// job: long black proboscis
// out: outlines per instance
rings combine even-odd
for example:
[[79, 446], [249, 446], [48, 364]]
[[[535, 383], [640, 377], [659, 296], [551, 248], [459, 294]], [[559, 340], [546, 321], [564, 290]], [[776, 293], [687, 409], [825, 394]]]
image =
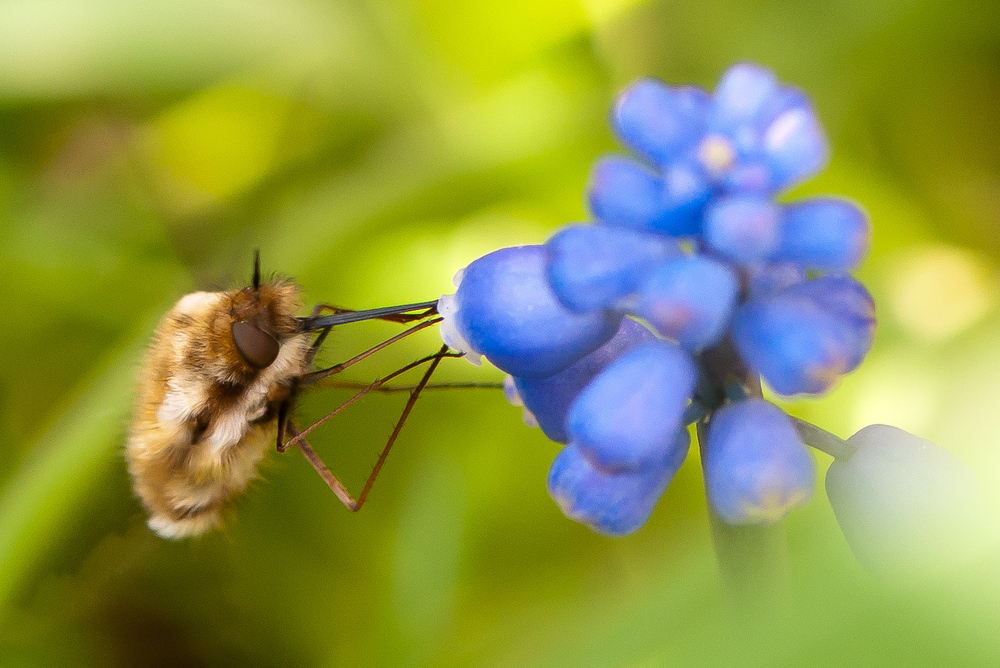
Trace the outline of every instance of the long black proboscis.
[[324, 316], [299, 318], [302, 331], [312, 331], [338, 325], [380, 318], [386, 316], [403, 314], [432, 309], [437, 306], [437, 300], [425, 302], [355, 311], [351, 311]]

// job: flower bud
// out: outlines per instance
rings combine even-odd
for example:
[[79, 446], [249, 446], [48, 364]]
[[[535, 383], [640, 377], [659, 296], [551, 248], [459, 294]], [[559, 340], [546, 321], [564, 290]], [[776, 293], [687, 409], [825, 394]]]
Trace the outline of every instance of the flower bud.
[[737, 277], [727, 265], [705, 256], [682, 256], [665, 262], [652, 273], [641, 290], [636, 314], [649, 322], [662, 335], [675, 339], [686, 349], [694, 351], [716, 343], [728, 326], [738, 294]]
[[518, 399], [526, 410], [530, 412], [547, 437], [556, 442], [566, 443], [569, 439], [565, 424], [569, 407], [584, 387], [608, 365], [636, 346], [656, 340], [655, 335], [635, 320], [625, 317], [619, 330], [613, 338], [599, 348], [560, 372], [550, 376], [535, 379], [513, 378], [512, 382]]
[[704, 122], [704, 111], [709, 101], [706, 92], [693, 87], [673, 88], [656, 79], [642, 79], [629, 86], [619, 97], [612, 112], [612, 123], [617, 134], [630, 147], [654, 161], [664, 164], [670, 161], [700, 136]]
[[955, 456], [933, 443], [891, 426], [871, 424], [847, 440], [858, 449], [851, 458], [834, 460], [826, 475], [827, 494], [839, 524], [856, 558], [865, 566], [877, 571], [903, 574], [915, 571], [954, 566], [976, 555], [983, 545], [988, 528], [983, 520], [984, 500], [976, 478]]
[[706, 242], [715, 251], [741, 264], [754, 263], [769, 260], [777, 250], [780, 239], [780, 207], [768, 199], [757, 195], [736, 195], [717, 200], [710, 204], [705, 213], [704, 230]]
[[849, 201], [827, 197], [799, 200], [784, 208], [780, 229], [780, 242], [775, 255], [775, 259], [798, 263], [807, 268], [828, 271], [847, 270], [857, 265], [867, 252], [871, 237], [870, 224], [864, 211], [857, 205]]
[[584, 312], [596, 309], [616, 309], [622, 300], [636, 292], [654, 268], [670, 256], [681, 254], [677, 244], [662, 237], [621, 228], [599, 225], [574, 225], [565, 227], [551, 237], [545, 245], [548, 256], [547, 268], [550, 285], [562, 303], [573, 311]]

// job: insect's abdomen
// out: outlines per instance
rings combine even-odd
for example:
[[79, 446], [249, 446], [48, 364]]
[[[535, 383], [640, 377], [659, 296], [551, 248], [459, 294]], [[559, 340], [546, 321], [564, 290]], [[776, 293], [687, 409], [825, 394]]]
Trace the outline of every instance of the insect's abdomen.
[[191, 443], [192, 430], [188, 428], [170, 429], [159, 422], [138, 424], [128, 444], [127, 455], [135, 491], [150, 515], [148, 525], [163, 538], [179, 538], [201, 534], [219, 524], [220, 512], [231, 498], [241, 492], [256, 475], [257, 465], [274, 439], [275, 422], [264, 424], [247, 424], [244, 436], [220, 452], [213, 452], [212, 444], [205, 440]]

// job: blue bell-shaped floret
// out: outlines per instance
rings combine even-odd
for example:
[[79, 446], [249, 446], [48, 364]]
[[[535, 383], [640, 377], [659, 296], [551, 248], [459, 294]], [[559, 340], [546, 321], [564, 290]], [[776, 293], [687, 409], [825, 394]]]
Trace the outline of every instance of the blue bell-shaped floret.
[[713, 344], [721, 338], [728, 326], [739, 291], [738, 279], [728, 265], [703, 255], [689, 256], [683, 255], [666, 262], [653, 271], [640, 292], [636, 315], [646, 320], [662, 335], [675, 339], [687, 350], [695, 351]]
[[686, 457], [690, 441], [686, 429], [676, 433], [660, 459], [639, 471], [609, 471], [596, 466], [579, 447], [572, 444], [563, 449], [552, 464], [548, 478], [548, 488], [551, 495], [566, 516], [585, 525], [602, 534], [618, 536], [634, 532], [646, 522], [656, 503], [670, 483]]
[[547, 437], [554, 441], [564, 443], [569, 441], [565, 423], [569, 407], [584, 387], [608, 365], [630, 350], [641, 344], [655, 341], [657, 337], [641, 324], [629, 318], [625, 318], [615, 336], [599, 348], [560, 372], [547, 377], [533, 379], [513, 378], [514, 387], [521, 403], [532, 415]]
[[775, 295], [750, 301], [739, 308], [733, 321], [732, 332], [734, 344], [747, 364], [763, 376], [775, 391], [787, 395], [802, 393], [819, 393], [828, 390], [840, 376], [856, 368], [871, 347], [875, 324], [873, 303], [861, 284], [848, 276], [831, 275], [796, 284]]
[[678, 430], [683, 427], [682, 418], [696, 383], [698, 372], [690, 356], [676, 345], [666, 341], [656, 341], [635, 347], [610, 364], [585, 387], [570, 407], [566, 422], [567, 432], [572, 442], [582, 449], [595, 464], [607, 469], [638, 470], [653, 461], [658, 461]]
[[787, 415], [774, 405], [761, 399], [750, 399], [728, 405], [715, 412], [710, 423], [703, 464], [709, 500], [718, 515], [729, 524], [764, 524], [778, 521], [792, 510], [805, 504], [814, 495], [815, 471], [812, 459]]
[[540, 378], [557, 373], [596, 349], [615, 335], [622, 319], [622, 315], [599, 310], [581, 314], [569, 310], [558, 299], [549, 285], [546, 273], [546, 252], [544, 246], [518, 246], [499, 250], [477, 259], [464, 270], [454, 298], [443, 298], [439, 310], [447, 314], [442, 325], [442, 335], [449, 344], [461, 350], [467, 345], [471, 353], [483, 355], [499, 368], [517, 377]]
[[717, 199], [710, 204], [705, 212], [704, 233], [706, 242], [712, 250], [740, 264], [758, 263], [772, 259], [779, 246], [780, 238], [781, 208], [766, 197], [755, 194], [740, 194]]
[[661, 165], [669, 163], [696, 141], [702, 135], [705, 119], [705, 111], [709, 101], [708, 95], [703, 91], [694, 87], [674, 88], [654, 79], [642, 79], [632, 84], [619, 96], [612, 112], [612, 124], [616, 133], [624, 143], [651, 160]]
[[545, 246], [548, 254], [548, 276], [550, 285], [563, 304], [576, 312], [585, 312], [597, 309], [620, 309], [623, 300], [635, 294], [652, 271], [668, 257], [680, 255], [681, 251], [676, 242], [660, 236], [605, 225], [572, 225], [561, 229], [548, 240]]
[[827, 271], [843, 271], [855, 267], [867, 253], [871, 238], [870, 224], [867, 215], [857, 204], [846, 200], [828, 197], [819, 197], [797, 201], [784, 207], [780, 227], [780, 240], [774, 256], [776, 260], [796, 263], [809, 269]]

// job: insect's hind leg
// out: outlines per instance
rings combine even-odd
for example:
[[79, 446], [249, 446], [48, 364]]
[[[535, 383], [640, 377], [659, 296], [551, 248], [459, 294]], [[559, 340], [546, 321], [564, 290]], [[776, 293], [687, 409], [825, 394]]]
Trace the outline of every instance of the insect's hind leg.
[[[296, 446], [303, 454], [306, 459], [313, 467], [335, 495], [347, 508], [353, 512], [360, 510], [359, 504], [355, 501], [346, 488], [333, 474], [309, 444], [307, 440], [301, 436], [293, 424], [288, 422], [288, 431], [293, 437]], [[283, 447], [279, 446], [279, 451], [283, 453], [288, 444]]]
[[[299, 448], [305, 457], [342, 503], [353, 512], [358, 512], [363, 506], [373, 485], [419, 396], [442, 360], [446, 357], [459, 355], [450, 352], [446, 344], [436, 353], [416, 361], [369, 385], [319, 421], [302, 432], [298, 431], [289, 420], [287, 427], [293, 438], [284, 447], [294, 445]], [[430, 365], [412, 391], [377, 461], [356, 500], [350, 494], [345, 487], [332, 473], [305, 438], [309, 432], [366, 394], [376, 391], [389, 380], [419, 365], [430, 361]]]

